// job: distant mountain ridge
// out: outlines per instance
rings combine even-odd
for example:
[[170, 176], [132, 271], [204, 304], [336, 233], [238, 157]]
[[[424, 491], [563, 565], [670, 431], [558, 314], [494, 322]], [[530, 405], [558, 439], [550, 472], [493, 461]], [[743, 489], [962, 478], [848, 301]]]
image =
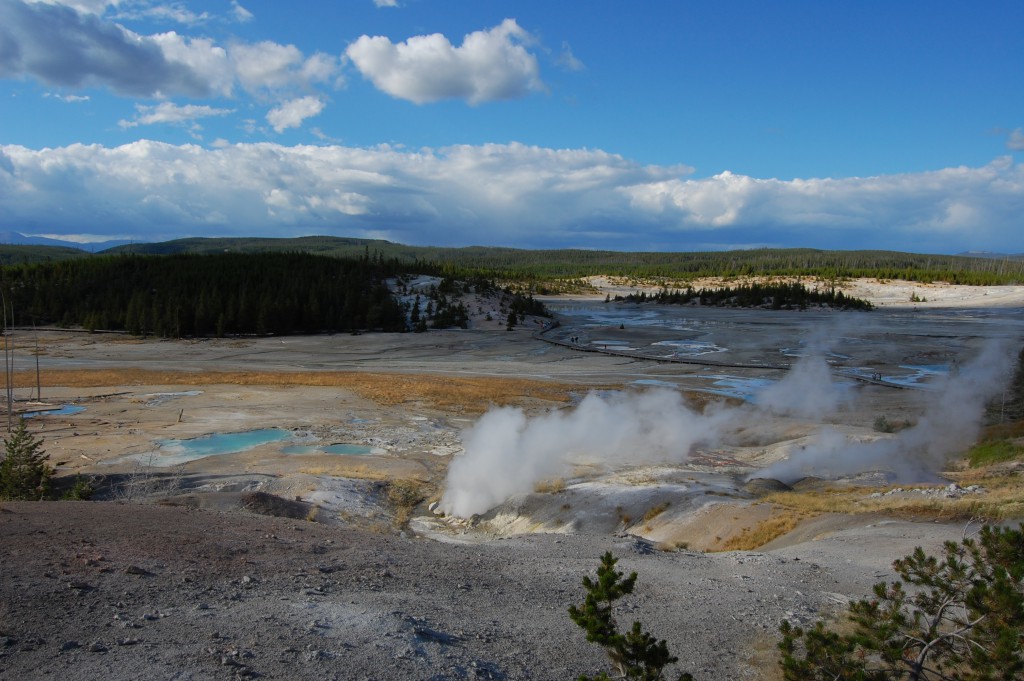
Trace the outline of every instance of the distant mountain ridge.
[[292, 238], [188, 238], [156, 243], [122, 243], [97, 252], [93, 243], [86, 251], [81, 244], [68, 245], [26, 244], [0, 245], [0, 265], [28, 264], [97, 255], [159, 255], [287, 252], [338, 258], [371, 258], [409, 264], [421, 263], [442, 266], [458, 277], [481, 273], [490, 278], [551, 283], [598, 275], [665, 279], [667, 285], [706, 276], [733, 277], [763, 276], [806, 277], [829, 280], [859, 277], [988, 285], [1024, 283], [1024, 256], [972, 253], [968, 255], [918, 254], [876, 250], [839, 251], [802, 248], [688, 252], [631, 252], [582, 249], [531, 250], [503, 247], [468, 246], [464, 247], [413, 246], [383, 240], [327, 236], [307, 236]]
[[999, 259], [1024, 260], [1024, 253], [1016, 254], [1010, 254], [987, 251], [967, 251], [957, 254], [959, 256], [980, 258]]
[[77, 242], [38, 236], [25, 235], [18, 232], [0, 232], [0, 244], [11, 245], [36, 245], [72, 248], [92, 253], [102, 251], [125, 244], [130, 243], [130, 240], [111, 240], [84, 244]]

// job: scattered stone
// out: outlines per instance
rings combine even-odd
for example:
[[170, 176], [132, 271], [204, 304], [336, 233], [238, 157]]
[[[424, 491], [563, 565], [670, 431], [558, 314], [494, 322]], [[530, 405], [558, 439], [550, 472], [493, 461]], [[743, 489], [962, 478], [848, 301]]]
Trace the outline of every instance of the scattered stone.
[[453, 635], [424, 626], [414, 627], [414, 635], [422, 640], [433, 642], [444, 645], [451, 645], [459, 641], [459, 638]]

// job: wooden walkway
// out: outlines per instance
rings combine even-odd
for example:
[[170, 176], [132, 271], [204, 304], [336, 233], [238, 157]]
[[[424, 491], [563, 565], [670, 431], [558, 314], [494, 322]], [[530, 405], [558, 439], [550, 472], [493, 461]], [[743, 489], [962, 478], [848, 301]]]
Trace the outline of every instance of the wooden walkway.
[[[560, 323], [556, 320], [547, 324], [534, 334], [535, 338], [547, 343], [575, 351], [602, 354], [636, 360], [660, 363], [670, 363], [713, 367], [789, 371], [793, 364], [749, 363], [727, 362], [696, 358], [686, 358], [675, 356], [657, 357], [635, 352], [614, 349], [606, 346], [586, 345], [549, 337], [545, 334], [559, 327]], [[871, 385], [904, 390], [916, 390], [921, 388], [904, 385], [864, 376], [833, 371], [834, 375]]]

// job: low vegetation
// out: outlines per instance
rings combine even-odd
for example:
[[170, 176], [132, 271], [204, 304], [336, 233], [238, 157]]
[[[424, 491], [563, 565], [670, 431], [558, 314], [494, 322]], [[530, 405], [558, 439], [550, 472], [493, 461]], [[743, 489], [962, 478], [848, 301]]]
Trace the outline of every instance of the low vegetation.
[[425, 500], [427, 496], [423, 483], [417, 480], [406, 479], [388, 480], [383, 483], [385, 500], [393, 512], [394, 523], [396, 527], [401, 528], [408, 524], [416, 507]]
[[727, 539], [721, 547], [722, 551], [744, 551], [755, 550], [776, 539], [787, 534], [793, 530], [803, 521], [818, 514], [812, 512], [781, 508], [774, 510], [769, 517], [751, 528], [743, 528], [740, 533]]
[[891, 434], [910, 427], [912, 425], [908, 419], [901, 422], [893, 421], [884, 415], [878, 415], [873, 422], [873, 429], [877, 432]]
[[965, 538], [960, 543], [946, 542], [940, 557], [926, 555], [921, 547], [893, 564], [900, 581], [875, 584], [874, 598], [851, 603], [847, 615], [852, 626], [838, 631], [820, 622], [808, 630], [785, 622], [781, 625], [780, 661], [785, 681], [1011, 681], [1024, 675], [1024, 530], [984, 526], [977, 539]]
[[[411, 404], [419, 403], [459, 413], [475, 414], [482, 413], [492, 405], [505, 406], [536, 400], [561, 404], [569, 403], [578, 386], [549, 381], [502, 377], [488, 377], [448, 376], [432, 374], [395, 374], [368, 372], [312, 372], [205, 371], [200, 374], [183, 371], [157, 371], [137, 369], [103, 370], [67, 370], [53, 369], [41, 376], [42, 387], [90, 387], [136, 385], [179, 385], [192, 387], [206, 385], [299, 386], [337, 387], [351, 390], [361, 397], [383, 405]], [[36, 372], [15, 372], [14, 383], [16, 388], [36, 387]], [[613, 385], [594, 385], [595, 389], [612, 389]]]
[[994, 439], [980, 442], [969, 450], [967, 457], [971, 467], [981, 467], [1018, 459], [1024, 458], [1024, 446], [1007, 439]]
[[534, 486], [534, 492], [540, 494], [554, 494], [562, 492], [566, 489], [566, 482], [564, 478], [550, 478], [537, 481]]
[[901, 518], [952, 521], [966, 521], [976, 518], [998, 521], [1024, 517], [1024, 481], [1017, 473], [994, 470], [970, 470], [946, 473], [962, 488], [978, 486], [976, 492], [945, 494], [946, 484], [891, 486], [882, 488], [862, 487], [831, 487], [819, 490], [778, 492], [766, 495], [762, 500], [792, 511], [814, 514], [827, 513], [855, 514], [860, 513], [883, 513]]

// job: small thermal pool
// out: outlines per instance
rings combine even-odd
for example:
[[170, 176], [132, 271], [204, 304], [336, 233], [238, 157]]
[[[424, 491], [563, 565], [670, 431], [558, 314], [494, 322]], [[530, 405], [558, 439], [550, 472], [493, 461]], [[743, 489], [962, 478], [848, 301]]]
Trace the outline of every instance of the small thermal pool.
[[138, 461], [145, 465], [160, 468], [180, 465], [210, 456], [240, 453], [269, 443], [292, 438], [290, 431], [273, 428], [233, 433], [218, 433], [196, 438], [181, 440], [174, 439], [158, 441], [158, 451], [126, 456], [105, 462], [110, 464], [123, 463], [129, 461]]
[[898, 376], [885, 376], [884, 380], [902, 385], [914, 387], [919, 387], [927, 383], [930, 379], [940, 376], [946, 376], [950, 373], [950, 369], [949, 365], [939, 364], [933, 365], [900, 365], [900, 369], [905, 369], [913, 372], [908, 375]]
[[38, 416], [58, 416], [78, 414], [84, 411], [85, 407], [69, 404], [56, 409], [35, 411], [22, 414], [23, 418], [30, 418]]
[[756, 403], [758, 394], [777, 382], [769, 379], [753, 378], [747, 378], [725, 375], [712, 375], [706, 377], [715, 379], [711, 388], [697, 389], [709, 393], [738, 398], [748, 402]]
[[290, 438], [291, 432], [275, 428], [270, 428], [236, 433], [217, 433], [197, 438], [182, 440], [165, 440], [157, 442], [161, 449], [174, 453], [178, 452], [197, 458], [212, 455], [242, 452], [268, 443]]

